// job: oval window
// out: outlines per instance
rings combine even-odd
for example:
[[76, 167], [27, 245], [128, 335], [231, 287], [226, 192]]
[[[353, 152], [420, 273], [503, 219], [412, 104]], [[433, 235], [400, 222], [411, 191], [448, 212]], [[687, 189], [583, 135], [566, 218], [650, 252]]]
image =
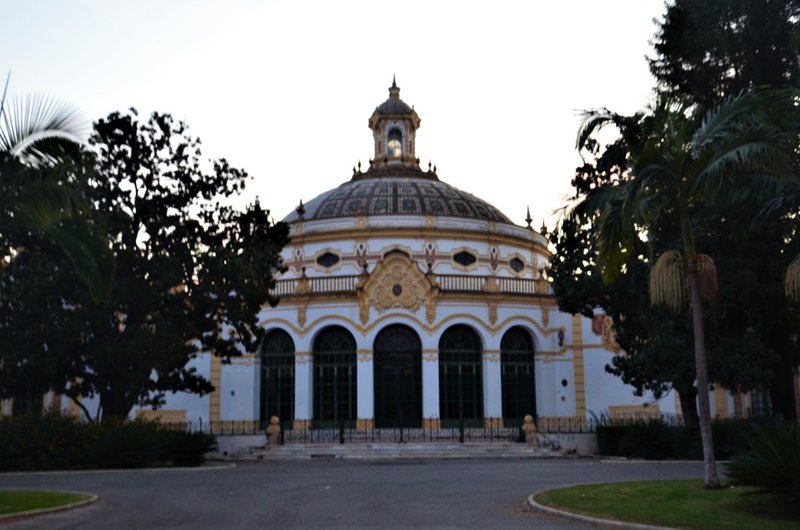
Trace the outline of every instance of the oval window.
[[521, 272], [524, 268], [524, 263], [521, 259], [514, 257], [516, 258], [512, 258], [509, 262], [509, 267], [516, 272]]
[[316, 263], [321, 266], [326, 268], [331, 267], [337, 264], [340, 260], [339, 256], [331, 252], [326, 252], [318, 257], [316, 260]]
[[466, 267], [475, 263], [477, 259], [474, 254], [466, 251], [461, 251], [453, 256], [453, 261], [461, 265]]

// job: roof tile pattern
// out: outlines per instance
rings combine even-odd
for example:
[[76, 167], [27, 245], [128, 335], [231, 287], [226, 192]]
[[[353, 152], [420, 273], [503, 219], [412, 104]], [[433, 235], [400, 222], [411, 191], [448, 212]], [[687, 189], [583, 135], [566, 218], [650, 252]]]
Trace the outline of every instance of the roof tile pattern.
[[[438, 180], [414, 178], [385, 177], [350, 181], [315, 198], [306, 205], [305, 220], [313, 220], [357, 216], [398, 215], [447, 216], [514, 224], [497, 209], [480, 199]], [[290, 222], [296, 220], [296, 215], [292, 214], [285, 220]]]

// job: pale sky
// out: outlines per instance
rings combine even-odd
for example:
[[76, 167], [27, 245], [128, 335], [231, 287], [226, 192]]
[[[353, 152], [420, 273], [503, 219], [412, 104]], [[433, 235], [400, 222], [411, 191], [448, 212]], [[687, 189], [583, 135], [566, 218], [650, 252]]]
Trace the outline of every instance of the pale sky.
[[421, 117], [416, 150], [423, 166], [433, 160], [441, 180], [484, 199], [522, 226], [528, 205], [537, 229], [544, 218], [553, 227], [553, 211], [564, 203], [578, 159], [574, 144], [581, 109], [603, 106], [628, 114], [646, 106], [654, 84], [644, 56], [652, 55], [653, 19], [663, 16], [664, 0], [380, 1], [110, 0], [0, 0], [0, 73], [11, 71], [10, 95], [43, 92], [72, 102], [92, 121], [113, 111], [136, 107], [142, 115], [158, 109], [186, 121], [192, 134], [201, 138], [206, 158], [224, 158], [254, 176], [243, 199], [249, 202], [256, 196], [280, 220], [298, 204], [348, 180], [357, 161], [366, 169], [373, 147], [367, 120], [376, 106], [385, 100], [394, 74], [402, 97]]

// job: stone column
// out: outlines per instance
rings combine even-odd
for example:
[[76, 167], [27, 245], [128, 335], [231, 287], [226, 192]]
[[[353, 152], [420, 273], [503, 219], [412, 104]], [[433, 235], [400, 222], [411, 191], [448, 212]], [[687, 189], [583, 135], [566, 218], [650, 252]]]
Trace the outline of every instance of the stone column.
[[360, 350], [357, 355], [357, 429], [373, 428], [374, 424], [374, 370], [373, 353], [369, 350]]
[[501, 367], [499, 350], [493, 350], [485, 349], [482, 358], [483, 380], [484, 408], [484, 413], [485, 423], [487, 427], [496, 427], [502, 419], [502, 406]]
[[313, 357], [310, 352], [295, 352], [295, 412], [294, 429], [308, 429], [313, 416]]
[[422, 356], [422, 395], [423, 403], [422, 407], [423, 421], [424, 428], [440, 428], [439, 393], [439, 367], [438, 350], [428, 349], [423, 349]]

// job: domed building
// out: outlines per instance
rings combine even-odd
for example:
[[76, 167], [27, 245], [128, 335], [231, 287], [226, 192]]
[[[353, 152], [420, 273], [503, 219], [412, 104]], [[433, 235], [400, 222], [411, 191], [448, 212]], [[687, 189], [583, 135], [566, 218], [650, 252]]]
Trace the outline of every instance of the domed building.
[[[216, 391], [203, 397], [183, 392], [167, 395], [164, 407], [157, 410], [133, 410], [132, 414], [174, 422], [211, 423], [214, 430], [261, 432], [270, 416], [278, 416], [284, 426], [299, 429], [346, 425], [359, 428], [489, 426], [517, 425], [527, 413], [542, 420], [557, 418], [556, 424], [582, 422], [593, 414], [629, 417], [674, 414], [680, 409], [673, 392], [656, 403], [651, 396], [635, 397], [632, 388], [603, 370], [618, 350], [608, 318], [601, 314], [589, 319], [560, 312], [543, 271], [551, 256], [544, 235], [532, 228], [529, 214], [525, 226], [518, 226], [494, 206], [439, 179], [435, 167], [421, 168], [416, 153], [416, 132], [422, 122], [414, 109], [400, 98], [400, 88], [393, 81], [388, 99], [376, 107], [368, 121], [375, 152], [365, 171], [358, 164], [349, 180], [302, 203], [283, 220], [290, 224], [291, 240], [281, 255], [287, 270], [279, 276], [274, 293], [281, 298], [276, 308], [264, 307], [259, 323], [267, 333], [259, 353], [234, 358], [227, 364], [207, 353], [198, 355], [189, 365], [213, 383]], [[711, 392], [712, 412], [717, 417], [741, 417], [757, 405], [751, 396], [733, 395], [718, 387]], [[43, 398], [43, 408], [63, 409], [80, 417], [80, 409], [71, 401], [51, 393]], [[13, 413], [10, 399], [0, 402], [1, 415]], [[97, 397], [84, 400], [89, 409], [97, 406]]]
[[[492, 205], [439, 179], [435, 167], [421, 168], [416, 153], [416, 132], [422, 122], [414, 109], [400, 99], [400, 90], [393, 81], [388, 98], [375, 109], [368, 121], [373, 136], [374, 154], [367, 169], [355, 168], [350, 180], [303, 203], [283, 220], [291, 224], [291, 241], [282, 254], [288, 270], [277, 280], [278, 307], [264, 310], [261, 323], [267, 332], [260, 357], [247, 369], [260, 373], [252, 392], [258, 404], [257, 416], [262, 422], [275, 415], [296, 428], [344, 423], [360, 428], [447, 426], [463, 420], [468, 425], [500, 425], [510, 419], [517, 422], [525, 415], [586, 418], [587, 410], [607, 411], [608, 406], [641, 407], [629, 388], [605, 373], [602, 366], [610, 360], [613, 339], [588, 320], [560, 313], [542, 271], [550, 257], [545, 237], [530, 226], [518, 226]], [[248, 377], [231, 366], [229, 379], [222, 375], [223, 399], [229, 399], [225, 389]]]

